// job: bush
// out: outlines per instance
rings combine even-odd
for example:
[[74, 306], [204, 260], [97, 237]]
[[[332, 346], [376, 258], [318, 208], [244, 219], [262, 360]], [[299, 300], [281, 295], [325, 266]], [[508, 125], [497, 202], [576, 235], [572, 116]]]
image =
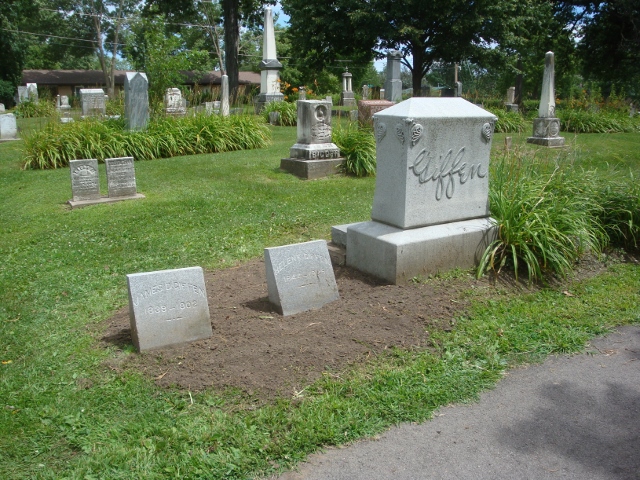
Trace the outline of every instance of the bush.
[[[598, 214], [598, 220], [607, 234], [611, 245], [629, 250], [637, 250], [640, 237], [640, 187], [632, 174], [627, 178], [610, 181], [598, 192], [598, 196], [601, 209]], [[621, 178], [617, 174], [615, 178]]]
[[609, 133], [640, 132], [640, 118], [632, 118], [623, 113], [607, 111], [592, 111], [575, 109], [567, 110], [564, 109], [557, 111], [557, 116], [560, 118], [562, 131], [581, 133]]
[[49, 100], [40, 99], [38, 102], [27, 100], [22, 102], [17, 105], [14, 111], [17, 118], [43, 118], [55, 116], [56, 112], [55, 104]]
[[131, 156], [138, 160], [147, 160], [177, 156], [261, 148], [266, 147], [270, 141], [270, 134], [266, 125], [249, 116], [232, 116], [228, 117], [198, 115], [187, 117], [167, 117], [150, 123], [146, 131], [124, 131], [122, 120], [102, 122], [95, 120], [88, 120], [65, 124], [51, 122], [43, 129], [25, 137], [24, 141], [26, 156], [23, 169], [44, 169], [68, 166], [70, 159], [95, 158], [102, 162], [106, 158]]
[[492, 110], [491, 111], [498, 119], [495, 126], [495, 133], [521, 133], [530, 128], [530, 124], [520, 113], [505, 111], [504, 108]]
[[524, 157], [517, 152], [507, 153], [499, 160], [492, 163], [489, 199], [491, 214], [498, 228], [497, 239], [491, 243], [483, 253], [478, 270], [478, 275], [489, 269], [498, 273], [507, 264], [515, 270], [516, 279], [520, 271], [526, 269], [529, 281], [543, 279], [548, 273], [563, 276], [570, 272], [574, 264], [585, 251], [599, 252], [607, 242], [607, 235], [597, 218], [602, 210], [596, 199], [596, 187], [598, 178], [594, 172], [576, 172], [573, 165], [547, 162]]
[[269, 114], [272, 112], [278, 112], [280, 115], [280, 125], [285, 126], [297, 126], [297, 104], [284, 101], [274, 101], [266, 104], [262, 110], [262, 114], [266, 122], [269, 123]]
[[332, 138], [335, 144], [340, 148], [341, 154], [345, 159], [344, 168], [345, 173], [354, 175], [359, 177], [376, 175], [376, 145], [372, 130], [365, 128], [358, 128], [354, 123], [345, 128], [337, 128], [333, 130]]

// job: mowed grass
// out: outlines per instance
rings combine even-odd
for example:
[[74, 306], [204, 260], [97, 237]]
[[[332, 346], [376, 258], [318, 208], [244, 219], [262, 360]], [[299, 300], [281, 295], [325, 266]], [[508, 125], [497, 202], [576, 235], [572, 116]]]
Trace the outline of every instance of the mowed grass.
[[[135, 162], [138, 189], [146, 199], [70, 211], [64, 204], [71, 196], [69, 170], [21, 171], [21, 141], [0, 145], [0, 478], [247, 478], [284, 468], [325, 444], [337, 444], [378, 433], [395, 422], [425, 420], [439, 405], [473, 399], [484, 388], [490, 387], [511, 364], [537, 360], [550, 353], [578, 351], [591, 336], [605, 332], [613, 325], [639, 322], [640, 272], [635, 264], [614, 265], [609, 273], [571, 285], [572, 298], [552, 288], [515, 296], [499, 290], [470, 292], [474, 306], [464, 318], [452, 319], [453, 332], [430, 332], [435, 348], [430, 351], [396, 351], [334, 378], [328, 377], [306, 389], [302, 399], [284, 398], [259, 408], [239, 392], [208, 391], [199, 393], [160, 389], [138, 371], [114, 372], [103, 365], [115, 352], [98, 346], [99, 324], [127, 302], [125, 274], [198, 265], [209, 269], [224, 268], [262, 255], [264, 247], [329, 237], [331, 225], [369, 219], [375, 178], [336, 177], [308, 182], [279, 171], [278, 165], [296, 139], [295, 127], [272, 127], [273, 145], [266, 149]], [[574, 162], [608, 171], [613, 167], [637, 170], [640, 159], [640, 134], [570, 136]], [[558, 151], [535, 149], [538, 155], [560, 155]], [[496, 135], [494, 149], [502, 149], [503, 135]], [[106, 194], [106, 178], [101, 164], [101, 186]], [[524, 143], [525, 133], [513, 143]]]

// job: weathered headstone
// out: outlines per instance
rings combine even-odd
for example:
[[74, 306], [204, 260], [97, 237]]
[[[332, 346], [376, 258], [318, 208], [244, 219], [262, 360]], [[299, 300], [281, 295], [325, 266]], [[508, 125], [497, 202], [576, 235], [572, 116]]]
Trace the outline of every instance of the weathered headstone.
[[387, 53], [387, 65], [386, 70], [385, 93], [380, 97], [393, 102], [400, 102], [402, 99], [401, 63], [402, 53], [396, 50], [392, 50]]
[[69, 164], [70, 170], [73, 202], [78, 202], [90, 200], [98, 200], [101, 198], [100, 191], [98, 163], [96, 159], [83, 159], [79, 160], [70, 160]]
[[362, 100], [358, 102], [358, 118], [359, 122], [363, 125], [372, 125], [373, 121], [373, 115], [376, 113], [381, 111], [394, 105], [394, 103], [390, 101], [386, 100]]
[[271, 7], [266, 7], [264, 11], [263, 55], [263, 58], [260, 64], [261, 74], [261, 80], [260, 93], [256, 102], [256, 113], [259, 113], [267, 103], [274, 101], [284, 101], [284, 94], [280, 92], [279, 72], [283, 66], [277, 59], [273, 16]]
[[101, 89], [80, 89], [80, 94], [82, 109], [82, 115], [86, 117], [97, 116], [102, 116], [106, 114], [106, 104], [104, 91]]
[[26, 84], [28, 100], [34, 103], [38, 103], [39, 99], [38, 95], [38, 91], [37, 84], [35, 83], [28, 83]]
[[133, 157], [123, 157], [106, 159], [105, 160], [108, 188], [108, 194], [110, 198], [121, 197], [135, 197], [137, 193], [136, 180], [135, 176], [134, 161]]
[[224, 117], [230, 116], [229, 80], [228, 75], [222, 75], [221, 80], [221, 93], [220, 114]]
[[132, 274], [127, 275], [131, 332], [133, 342], [138, 351], [142, 351], [190, 342], [211, 337], [212, 330], [203, 271], [200, 267], [185, 268]]
[[534, 119], [533, 126], [533, 136], [528, 138], [526, 142], [549, 147], [562, 147], [564, 144], [564, 138], [559, 136], [560, 130], [560, 121], [555, 115], [554, 56], [553, 52], [547, 52], [545, 56], [545, 65], [540, 105], [538, 118]]
[[18, 102], [16, 103], [21, 103], [25, 101], [28, 101], [29, 99], [27, 88], [26, 86], [19, 86], [17, 87], [18, 91]]
[[297, 102], [297, 142], [290, 149], [290, 158], [282, 159], [280, 168], [288, 171], [302, 178], [309, 179], [318, 178], [337, 173], [337, 170], [345, 160], [340, 157], [340, 150], [332, 141], [331, 114], [331, 105], [328, 101], [314, 100], [302, 100]]
[[371, 91], [369, 86], [367, 85], [363, 85], [362, 88], [362, 96], [363, 100], [367, 100], [370, 99]]
[[124, 85], [125, 97], [125, 127], [129, 130], [144, 130], [147, 126], [149, 118], [148, 81], [146, 74], [142, 72], [126, 72]]
[[4, 141], [17, 140], [17, 124], [15, 115], [11, 113], [0, 114], [0, 141]]
[[186, 107], [183, 102], [182, 93], [179, 88], [167, 88], [165, 95], [165, 112], [170, 115], [186, 115]]
[[377, 150], [376, 186], [372, 211], [372, 221], [349, 226], [347, 230], [347, 264], [392, 283], [403, 283], [418, 275], [434, 273], [455, 268], [470, 268], [476, 264], [482, 251], [494, 234], [493, 222], [489, 219], [488, 191], [489, 156], [496, 116], [460, 98], [426, 98], [414, 97], [373, 115]]
[[287, 316], [306, 311], [320, 308], [326, 304], [339, 299], [339, 295], [334, 273], [328, 251], [326, 241], [319, 240], [308, 242], [264, 249], [268, 292], [269, 299], [278, 309], [282, 315]]
[[505, 104], [506, 110], [512, 112], [517, 113], [519, 109], [519, 107], [517, 103], [515, 103], [515, 87], [509, 87], [507, 91], [507, 100]]
[[342, 90], [340, 102], [340, 105], [345, 106], [356, 106], [355, 94], [352, 89], [352, 74], [347, 71], [342, 74]]
[[301, 100], [306, 100], [306, 87], [304, 86], [300, 86], [299, 89], [299, 95], [298, 99]]
[[455, 83], [455, 96], [458, 97], [462, 97], [463, 89], [463, 87], [462, 82], [458, 82], [460, 81], [456, 82]]
[[0, 113], [5, 113], [6, 109], [5, 110], [5, 105], [2, 103], [0, 103]]

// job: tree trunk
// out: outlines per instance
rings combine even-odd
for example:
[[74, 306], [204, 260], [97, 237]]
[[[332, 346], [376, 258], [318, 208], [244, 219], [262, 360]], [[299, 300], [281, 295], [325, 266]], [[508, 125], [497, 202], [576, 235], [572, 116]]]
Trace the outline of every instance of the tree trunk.
[[238, 62], [239, 30], [239, 0], [222, 0], [224, 22], [225, 56], [226, 70], [229, 80], [229, 93], [230, 101], [232, 104], [235, 100], [239, 83]]
[[415, 97], [419, 97], [423, 96], [422, 85], [421, 87], [422, 81], [426, 72], [424, 62], [425, 64], [425, 57], [424, 52], [420, 47], [416, 48], [412, 46], [413, 66], [411, 69], [412, 78], [413, 96]]

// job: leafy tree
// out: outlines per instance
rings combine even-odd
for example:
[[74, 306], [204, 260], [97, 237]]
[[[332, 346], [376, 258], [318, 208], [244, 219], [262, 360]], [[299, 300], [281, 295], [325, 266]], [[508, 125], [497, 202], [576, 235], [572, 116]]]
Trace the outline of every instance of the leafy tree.
[[25, 62], [25, 56], [24, 54], [26, 45], [24, 39], [17, 32], [20, 18], [31, 10], [32, 6], [27, 3], [19, 2], [2, 2], [0, 5], [0, 50], [3, 54], [0, 54], [0, 101], [9, 104], [13, 104], [13, 96], [21, 79], [23, 66]]

